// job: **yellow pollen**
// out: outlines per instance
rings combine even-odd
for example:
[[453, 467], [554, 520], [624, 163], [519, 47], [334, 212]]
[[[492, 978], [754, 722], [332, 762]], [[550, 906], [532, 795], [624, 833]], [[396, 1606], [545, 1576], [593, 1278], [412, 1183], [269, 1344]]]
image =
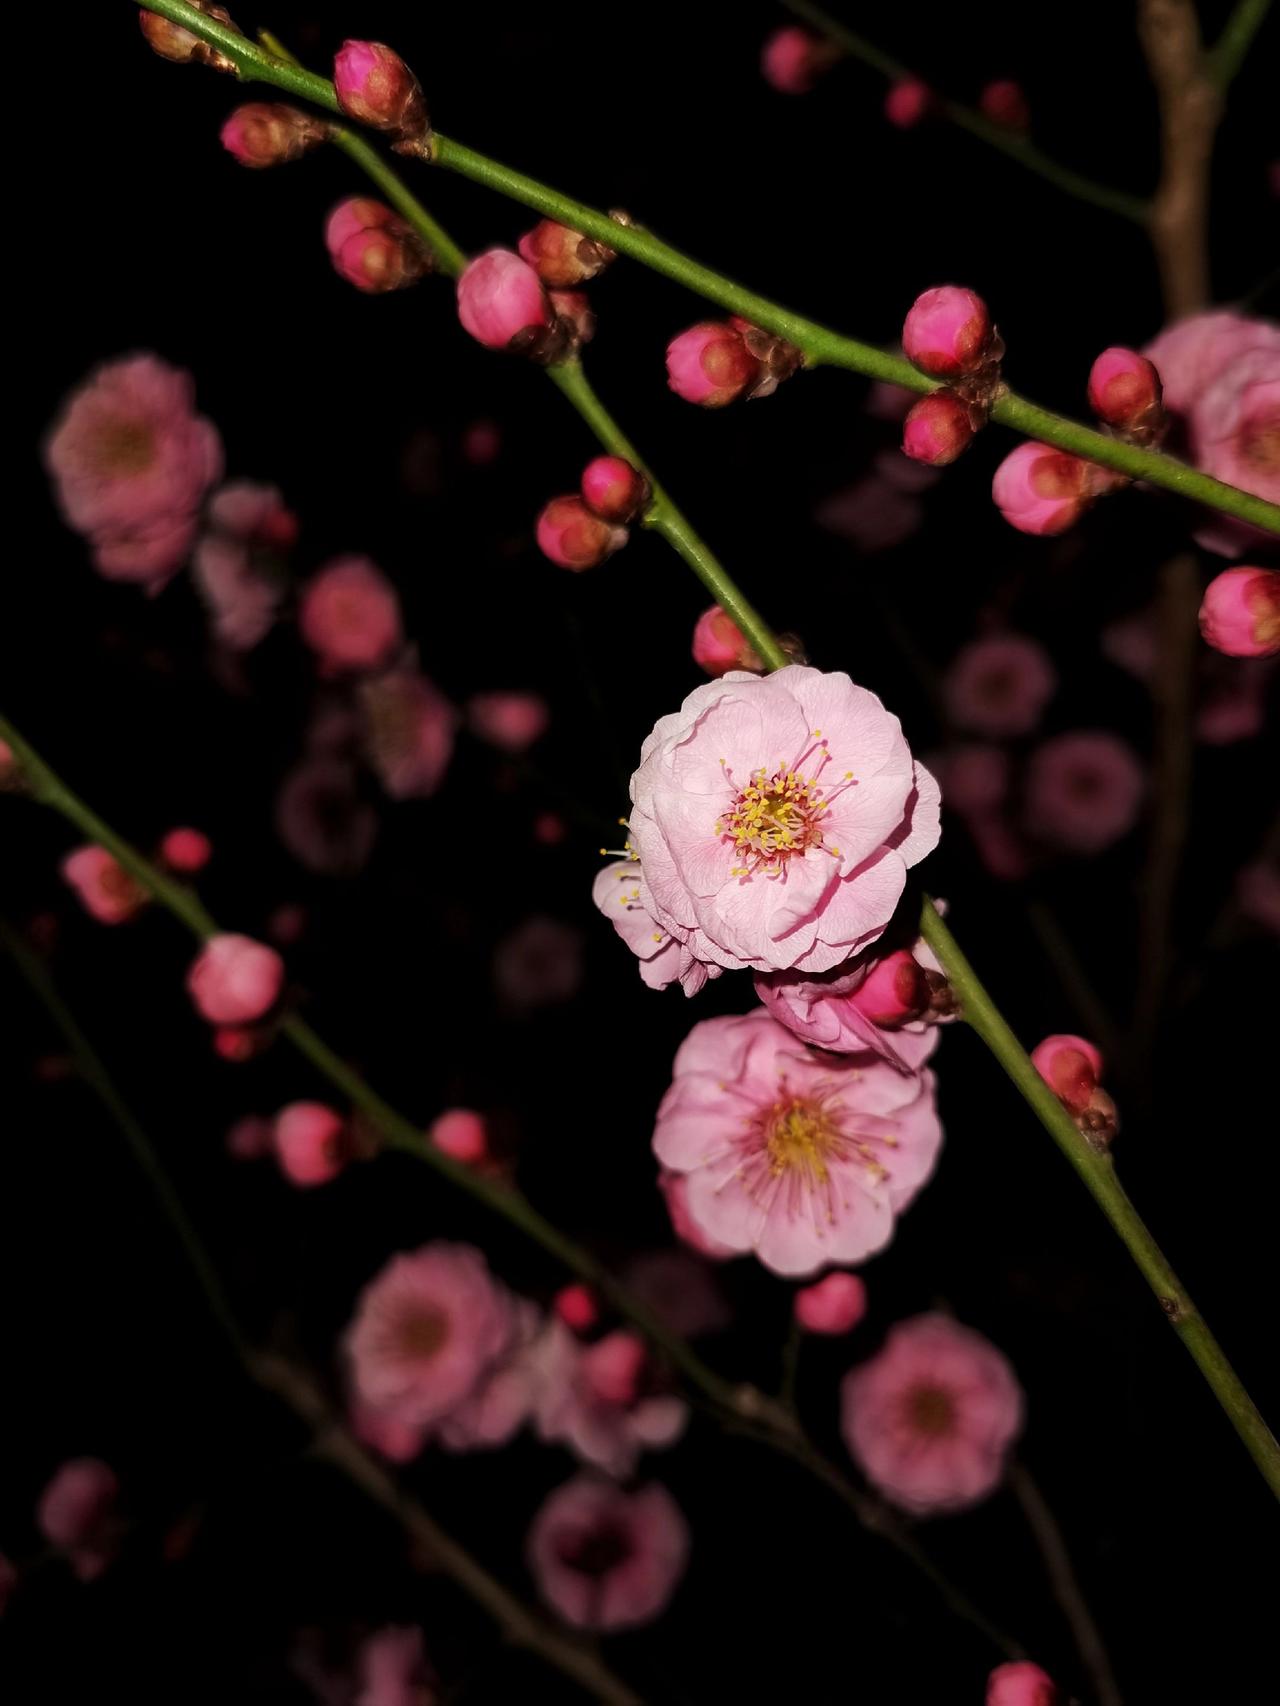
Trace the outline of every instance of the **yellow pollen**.
[[828, 1176], [828, 1161], [841, 1146], [841, 1136], [821, 1107], [802, 1099], [793, 1099], [789, 1102], [775, 1104], [766, 1132], [766, 1147], [770, 1171], [774, 1176], [797, 1171], [811, 1184], [824, 1184]]

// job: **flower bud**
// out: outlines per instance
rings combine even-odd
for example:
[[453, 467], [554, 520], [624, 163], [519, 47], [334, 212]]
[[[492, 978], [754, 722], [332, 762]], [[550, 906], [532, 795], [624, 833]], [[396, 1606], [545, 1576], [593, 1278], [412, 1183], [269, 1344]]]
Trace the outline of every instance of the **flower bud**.
[[1064, 532], [1078, 520], [1095, 495], [1089, 464], [1070, 454], [1030, 440], [1017, 447], [998, 467], [992, 484], [993, 499], [1007, 521], [1018, 530], [1035, 535], [1054, 535]]
[[625, 1408], [633, 1404], [639, 1396], [647, 1362], [647, 1352], [643, 1341], [635, 1333], [618, 1328], [583, 1353], [582, 1374], [588, 1390], [600, 1402]]
[[599, 1308], [594, 1295], [588, 1286], [580, 1282], [566, 1286], [556, 1293], [553, 1304], [556, 1315], [574, 1332], [580, 1334], [588, 1332], [599, 1320]]
[[94, 843], [75, 850], [63, 859], [60, 870], [65, 881], [75, 890], [86, 910], [99, 922], [113, 925], [128, 921], [147, 903], [149, 896], [128, 871], [105, 849]]
[[1111, 347], [1101, 353], [1092, 364], [1088, 384], [1088, 401], [1095, 414], [1108, 424], [1121, 429], [1130, 429], [1144, 424], [1154, 415], [1162, 414], [1162, 389], [1158, 372], [1152, 363], [1137, 352], [1123, 347]]
[[[154, 12], [143, 10], [139, 12], [139, 24], [145, 39], [156, 54], [175, 63], [193, 63], [233, 74], [238, 73], [235, 63], [223, 53], [179, 25]], [[226, 10], [205, 0], [190, 0], [193, 7], [208, 17], [241, 34]]]
[[367, 293], [383, 293], [410, 285], [431, 269], [431, 256], [413, 232], [389, 207], [368, 198], [349, 198], [335, 207], [326, 224], [325, 240], [334, 268], [348, 282]]
[[545, 507], [537, 522], [536, 535], [538, 546], [550, 560], [562, 567], [578, 572], [598, 566], [627, 541], [627, 529], [609, 524], [592, 513], [577, 494], [555, 498]]
[[810, 1333], [833, 1336], [843, 1335], [852, 1329], [865, 1315], [867, 1304], [865, 1284], [857, 1276], [844, 1272], [833, 1272], [821, 1280], [797, 1291], [793, 1302], [794, 1318], [799, 1327]]
[[488, 1153], [487, 1135], [483, 1118], [471, 1109], [447, 1109], [432, 1125], [428, 1133], [429, 1140], [439, 1149], [453, 1159], [466, 1165], [476, 1165], [485, 1159]]
[[668, 346], [666, 357], [669, 387], [685, 400], [710, 408], [725, 406], [741, 397], [756, 385], [762, 375], [762, 364], [749, 350], [741, 332], [735, 325], [724, 322], [702, 322], [677, 335]]
[[339, 1175], [349, 1158], [346, 1122], [332, 1109], [322, 1103], [302, 1101], [288, 1105], [277, 1114], [272, 1131], [273, 1146], [282, 1171], [293, 1184], [306, 1188], [325, 1184]]
[[601, 456], [592, 460], [583, 472], [580, 489], [584, 502], [595, 515], [613, 523], [625, 523], [634, 519], [649, 499], [649, 482], [643, 474], [622, 457]]
[[1064, 1697], [1047, 1673], [1031, 1661], [1015, 1661], [1000, 1665], [989, 1675], [986, 1697], [986, 1706], [1062, 1706]]
[[713, 605], [699, 618], [694, 631], [692, 652], [693, 658], [708, 675], [718, 678], [730, 670], [739, 669], [760, 672], [763, 667], [761, 660], [732, 619], [719, 605]]
[[284, 965], [277, 951], [243, 935], [227, 933], [210, 938], [187, 972], [186, 987], [198, 1011], [210, 1023], [221, 1026], [237, 1026], [251, 1023], [267, 1013], [279, 996], [284, 980]]
[[839, 48], [799, 26], [788, 26], [776, 30], [765, 42], [761, 57], [761, 72], [766, 82], [777, 91], [788, 94], [806, 94], [839, 57]]
[[548, 287], [571, 288], [595, 278], [616, 256], [616, 250], [550, 219], [542, 221], [518, 240], [519, 253]]
[[1030, 112], [1025, 93], [1015, 80], [993, 80], [985, 85], [979, 97], [979, 106], [982, 113], [993, 123], [1014, 131], [1026, 131], [1030, 126]]
[[886, 119], [898, 129], [912, 129], [928, 114], [933, 105], [933, 93], [926, 84], [916, 78], [904, 78], [894, 83], [886, 94], [883, 109]]
[[179, 827], [168, 832], [162, 840], [160, 850], [161, 858], [171, 870], [184, 874], [193, 874], [203, 869], [208, 863], [212, 855], [212, 846], [207, 836], [197, 829], [186, 827]]
[[900, 949], [879, 960], [864, 981], [848, 998], [850, 1005], [873, 1023], [883, 1028], [893, 1028], [919, 1018], [930, 1006], [930, 993], [924, 969], [908, 949]]
[[1280, 571], [1258, 567], [1240, 566], [1220, 572], [1207, 586], [1199, 613], [1200, 631], [1206, 643], [1216, 650], [1231, 657], [1252, 658], [1272, 656], [1280, 651]]
[[457, 307], [462, 325], [478, 341], [489, 348], [524, 350], [536, 356], [551, 340], [555, 317], [549, 297], [533, 267], [510, 250], [495, 247], [471, 261], [457, 281]]
[[1102, 1073], [1102, 1057], [1096, 1046], [1084, 1038], [1069, 1034], [1054, 1034], [1044, 1039], [1031, 1053], [1032, 1064], [1072, 1115], [1082, 1113], [1089, 1105]]
[[427, 132], [427, 111], [422, 89], [413, 73], [392, 49], [379, 42], [346, 40], [334, 60], [334, 87], [342, 111], [357, 121], [409, 141], [421, 138]]
[[932, 466], [944, 466], [956, 460], [975, 436], [968, 406], [951, 392], [943, 390], [922, 397], [911, 407], [904, 421], [902, 449], [912, 460]]
[[222, 144], [238, 163], [249, 168], [260, 169], [290, 162], [299, 158], [309, 149], [324, 140], [325, 130], [322, 124], [304, 112], [282, 103], [248, 103], [234, 110], [222, 127], [220, 137]]
[[918, 296], [905, 319], [902, 338], [904, 353], [915, 366], [934, 377], [951, 378], [977, 371], [990, 357], [995, 336], [987, 306], [976, 293], [966, 288], [949, 285], [930, 289]]

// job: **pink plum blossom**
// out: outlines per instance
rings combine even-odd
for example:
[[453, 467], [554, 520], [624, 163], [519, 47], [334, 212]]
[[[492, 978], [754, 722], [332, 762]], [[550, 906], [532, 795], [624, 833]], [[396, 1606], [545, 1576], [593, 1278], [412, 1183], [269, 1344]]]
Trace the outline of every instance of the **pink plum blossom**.
[[245, 651], [258, 644], [273, 625], [284, 590], [277, 560], [295, 544], [298, 529], [297, 518], [287, 509], [277, 488], [245, 482], [233, 482], [221, 488], [210, 501], [208, 518], [211, 530], [197, 542], [192, 567], [197, 589], [213, 620], [215, 636], [234, 651]]
[[316, 654], [322, 668], [329, 673], [373, 670], [386, 663], [403, 641], [400, 607], [395, 589], [369, 558], [353, 556], [335, 559], [321, 569], [304, 588], [299, 602], [299, 624], [303, 639]]
[[730, 322], [701, 322], [678, 334], [668, 346], [666, 358], [669, 388], [684, 400], [709, 408], [722, 407], [740, 398], [761, 380], [763, 365], [748, 348], [741, 331]]
[[865, 1284], [857, 1275], [834, 1271], [812, 1285], [797, 1290], [793, 1302], [794, 1320], [805, 1332], [830, 1336], [839, 1336], [851, 1331], [865, 1315], [867, 1304]]
[[468, 1396], [441, 1418], [434, 1429], [443, 1447], [456, 1452], [491, 1449], [507, 1445], [522, 1424], [535, 1414], [545, 1378], [542, 1345], [553, 1324], [544, 1322], [537, 1308], [528, 1299], [511, 1299], [511, 1333], [502, 1355], [489, 1367]]
[[273, 1147], [282, 1172], [295, 1185], [307, 1188], [329, 1183], [344, 1169], [350, 1154], [348, 1123], [333, 1109], [322, 1103], [300, 1100], [281, 1109], [274, 1120], [272, 1131]]
[[640, 961], [640, 975], [650, 988], [662, 988], [679, 979], [686, 995], [696, 994], [710, 978], [721, 976], [721, 967], [703, 964], [694, 959], [688, 948], [659, 926], [642, 899], [639, 865], [635, 860], [627, 859], [604, 866], [593, 881], [592, 900]]
[[1117, 737], [1105, 731], [1074, 731], [1051, 738], [1033, 752], [1027, 764], [1025, 788], [1025, 823], [1039, 838], [1072, 852], [1087, 854], [1098, 853], [1126, 834], [1136, 822], [1145, 789], [1144, 772], [1132, 750]]
[[913, 1317], [892, 1329], [880, 1353], [845, 1376], [841, 1386], [841, 1430], [849, 1451], [873, 1485], [894, 1503], [919, 1516], [962, 1510], [986, 1498], [1001, 1481], [1007, 1451], [1023, 1425], [1023, 1395], [1008, 1361], [985, 1337], [936, 1312]]
[[874, 695], [841, 675], [794, 664], [763, 678], [737, 671], [693, 690], [678, 712], [662, 717], [642, 747], [640, 766], [631, 779], [630, 843], [639, 860], [639, 905], [698, 962], [726, 968], [827, 970], [880, 936], [900, 898], [908, 870], [937, 844], [940, 794], [931, 775], [913, 761], [899, 724]]
[[98, 1578], [111, 1562], [118, 1547], [117, 1510], [120, 1489], [116, 1473], [101, 1459], [86, 1457], [65, 1461], [41, 1492], [35, 1516], [40, 1533], [49, 1544], [65, 1554], [78, 1578], [85, 1582]]
[[1069, 1110], [1074, 1113], [1081, 1112], [1088, 1106], [1103, 1071], [1102, 1056], [1094, 1044], [1082, 1037], [1071, 1034], [1055, 1034], [1046, 1038], [1032, 1050], [1030, 1058], [1040, 1075]]
[[388, 1626], [374, 1632], [361, 1643], [356, 1664], [356, 1690], [352, 1706], [434, 1706], [437, 1696], [434, 1686], [435, 1679], [427, 1659], [424, 1639], [420, 1628]]
[[229, 1127], [224, 1140], [227, 1151], [232, 1158], [239, 1161], [258, 1160], [271, 1153], [273, 1138], [273, 1122], [258, 1115], [250, 1114], [241, 1117]]
[[713, 1261], [727, 1260], [741, 1253], [737, 1248], [708, 1234], [694, 1217], [689, 1207], [690, 1177], [685, 1173], [661, 1170], [658, 1179], [658, 1186], [664, 1200], [673, 1230], [679, 1239], [701, 1255]]
[[457, 711], [433, 683], [413, 669], [402, 668], [363, 680], [359, 690], [366, 753], [386, 792], [394, 799], [429, 798], [440, 788], [454, 750]]
[[107, 578], [134, 581], [155, 588], [163, 584], [183, 562], [194, 541], [203, 496], [222, 474], [222, 448], [218, 433], [209, 421], [196, 415], [191, 377], [152, 355], [139, 355], [98, 368], [67, 401], [45, 447], [45, 459], [67, 524], [90, 539], [99, 571]]
[[904, 354], [918, 368], [936, 378], [954, 378], [974, 371], [987, 360], [995, 334], [986, 303], [975, 292], [963, 287], [949, 285], [928, 289], [916, 298], [904, 321], [902, 339]]
[[700, 616], [694, 630], [692, 652], [694, 659], [709, 677], [719, 678], [731, 670], [746, 670], [757, 674], [763, 667], [757, 654], [730, 616], [718, 605], [713, 605]]
[[1162, 392], [1160, 376], [1152, 362], [1133, 349], [1113, 345], [1095, 358], [1088, 380], [1088, 398], [1091, 409], [1104, 421], [1119, 428], [1131, 428], [1161, 409]]
[[1273, 658], [1228, 658], [1211, 659], [1200, 704], [1196, 708], [1193, 726], [1195, 739], [1204, 744], [1220, 746], [1254, 738], [1262, 732], [1266, 721], [1266, 698], [1268, 685], [1274, 673]]
[[909, 539], [920, 527], [925, 513], [920, 495], [941, 476], [931, 467], [905, 459], [895, 450], [877, 456], [873, 469], [851, 485], [822, 501], [814, 515], [820, 526], [867, 552], [889, 550]]
[[344, 1341], [357, 1400], [370, 1409], [412, 1426], [433, 1426], [463, 1404], [492, 1371], [510, 1345], [517, 1325], [512, 1298], [491, 1276], [482, 1252], [467, 1245], [437, 1242], [392, 1258], [362, 1291]]
[[[687, 1339], [727, 1328], [731, 1318], [722, 1290], [706, 1260], [686, 1249], [670, 1248], [647, 1251], [628, 1263], [623, 1276], [626, 1286], [673, 1332]], [[667, 1179], [683, 1183], [682, 1175], [666, 1175]], [[733, 1256], [733, 1251], [719, 1250], [720, 1256]]]
[[528, 262], [510, 250], [494, 247], [469, 263], [457, 282], [457, 304], [460, 321], [470, 335], [489, 348], [506, 349], [513, 345], [533, 342], [552, 327], [554, 317], [552, 305], [540, 278]]
[[1259, 349], [1280, 347], [1280, 332], [1273, 324], [1227, 311], [1217, 310], [1187, 316], [1165, 328], [1142, 352], [1155, 366], [1161, 379], [1165, 408], [1186, 417], [1218, 376], [1228, 370], [1238, 357]]
[[1011, 765], [1008, 753], [998, 746], [981, 743], [968, 743], [949, 749], [937, 759], [936, 764], [947, 807], [967, 818], [998, 812], [1009, 794]]
[[72, 851], [61, 861], [60, 870], [65, 881], [72, 887], [91, 916], [104, 924], [120, 924], [132, 918], [148, 901], [149, 895], [107, 850], [93, 843]]
[[228, 933], [210, 937], [187, 973], [186, 987], [200, 1015], [214, 1025], [242, 1025], [254, 1022], [270, 1010], [280, 995], [285, 975], [284, 963], [277, 951], [244, 935]]
[[687, 1210], [704, 1233], [738, 1251], [753, 1251], [767, 1267], [783, 1275], [807, 1276], [826, 1264], [855, 1264], [887, 1245], [896, 1220], [931, 1174], [942, 1140], [931, 1072], [906, 1075], [876, 1056], [838, 1057], [808, 1049], [762, 1007], [743, 1017], [714, 1018], [695, 1025], [676, 1055], [671, 1085], [660, 1106], [652, 1145], [661, 1166], [688, 1176]]
[[404, 1464], [411, 1462], [420, 1455], [428, 1441], [431, 1430], [428, 1426], [408, 1423], [395, 1416], [369, 1407], [355, 1398], [352, 1403], [349, 1419], [352, 1432], [361, 1443], [393, 1463]]
[[505, 752], [517, 755], [524, 752], [546, 732], [550, 719], [547, 703], [537, 694], [512, 691], [496, 691], [473, 696], [467, 706], [468, 721], [473, 732], [481, 739]]
[[1200, 608], [1199, 623], [1202, 636], [1215, 650], [1235, 658], [1269, 657], [1280, 651], [1280, 571], [1258, 567], [1241, 566], [1220, 572], [1208, 585]]
[[1030, 1661], [1023, 1660], [1002, 1664], [992, 1671], [988, 1679], [985, 1706], [1064, 1706], [1064, 1697], [1051, 1678], [1041, 1667]]
[[1057, 675], [1044, 648], [1027, 636], [1006, 632], [971, 642], [956, 655], [943, 680], [942, 691], [947, 713], [956, 727], [992, 738], [1008, 738], [1028, 734], [1038, 725], [1045, 706], [1057, 688]]
[[602, 1477], [583, 1473], [551, 1493], [538, 1511], [528, 1537], [529, 1565], [543, 1597], [568, 1624], [603, 1632], [652, 1622], [666, 1607], [685, 1568], [689, 1549], [688, 1525], [670, 1493], [655, 1483], [630, 1494]]

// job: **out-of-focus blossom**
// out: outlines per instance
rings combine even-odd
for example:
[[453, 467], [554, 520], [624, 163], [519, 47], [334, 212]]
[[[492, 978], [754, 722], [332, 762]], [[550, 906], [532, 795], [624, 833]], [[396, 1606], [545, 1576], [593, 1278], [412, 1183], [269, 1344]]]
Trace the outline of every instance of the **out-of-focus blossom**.
[[233, 650], [244, 651], [258, 644], [274, 623], [284, 591], [280, 561], [296, 541], [298, 523], [275, 487], [233, 481], [219, 490], [209, 504], [209, 529], [196, 545], [192, 568], [197, 588], [212, 618], [216, 637]]
[[1135, 825], [1145, 789], [1144, 773], [1134, 753], [1122, 740], [1106, 731], [1076, 731], [1053, 737], [1035, 750], [1028, 761], [1025, 786], [1025, 824], [1035, 836], [1066, 850], [1083, 854], [1098, 853], [1125, 835]]
[[[872, 470], [850, 486], [822, 501], [814, 516], [820, 526], [864, 551], [877, 552], [902, 544], [918, 530], [925, 516], [921, 496], [940, 476], [935, 469], [905, 459], [895, 450], [877, 456]], [[909, 406], [913, 393], [903, 392]]]
[[102, 1574], [116, 1555], [119, 1540], [117, 1510], [120, 1488], [116, 1473], [101, 1459], [86, 1457], [65, 1461], [42, 1491], [38, 1502], [35, 1521], [45, 1541], [66, 1555], [77, 1578], [89, 1582]]
[[432, 1124], [428, 1133], [429, 1140], [444, 1153], [460, 1163], [476, 1166], [488, 1156], [488, 1141], [485, 1122], [481, 1115], [470, 1109], [454, 1108], [445, 1111]]
[[240, 1025], [252, 1023], [269, 1011], [278, 998], [284, 982], [284, 964], [277, 951], [242, 934], [227, 933], [210, 937], [189, 969], [186, 981], [187, 990], [200, 1015], [215, 1025]]
[[828, 41], [798, 26], [785, 26], [773, 32], [766, 40], [761, 54], [761, 72], [766, 82], [778, 92], [795, 95], [808, 93], [818, 80], [839, 58], [839, 49]]
[[875, 1055], [833, 1057], [807, 1048], [762, 1008], [742, 1017], [715, 1018], [696, 1024], [676, 1055], [672, 1083], [659, 1107], [653, 1149], [662, 1166], [688, 1176], [687, 1211], [704, 1233], [738, 1251], [753, 1251], [773, 1272], [805, 1276], [828, 1264], [854, 1264], [887, 1245], [896, 1220], [931, 1174], [942, 1139], [931, 1072], [905, 1075]]
[[505, 752], [518, 755], [524, 752], [544, 734], [551, 720], [546, 702], [537, 694], [512, 691], [496, 691], [473, 696], [467, 704], [468, 721], [473, 732], [481, 739]]
[[1046, 1672], [1032, 1661], [1014, 1661], [997, 1667], [988, 1678], [985, 1706], [1064, 1706], [1065, 1698]]
[[1030, 110], [1025, 93], [1017, 82], [1009, 79], [997, 79], [985, 84], [979, 95], [979, 107], [984, 116], [1004, 128], [1020, 131], [1026, 130], [1030, 123]]
[[871, 1483], [889, 1499], [916, 1515], [928, 1515], [964, 1509], [991, 1494], [1002, 1478], [1007, 1451], [1023, 1427], [1023, 1394], [1006, 1357], [981, 1335], [940, 1314], [925, 1314], [896, 1325], [879, 1354], [846, 1375], [841, 1387], [841, 1426], [846, 1445]]
[[361, 1643], [356, 1664], [356, 1690], [353, 1706], [434, 1706], [437, 1699], [434, 1674], [428, 1661], [422, 1631], [416, 1627], [387, 1626], [374, 1632]]
[[[645, 1252], [628, 1264], [623, 1277], [630, 1292], [644, 1302], [671, 1331], [687, 1339], [726, 1329], [732, 1318], [722, 1290], [708, 1263], [688, 1250], [672, 1248]], [[683, 1175], [664, 1175], [665, 1179], [683, 1186]], [[719, 1246], [716, 1253], [723, 1258], [735, 1253]]]
[[504, 1004], [516, 1011], [526, 1011], [569, 1000], [581, 986], [583, 938], [579, 929], [548, 917], [533, 916], [504, 937], [495, 950], [493, 968], [495, 988]]
[[865, 1315], [867, 1304], [865, 1284], [858, 1276], [841, 1272], [835, 1272], [796, 1292], [793, 1302], [794, 1317], [798, 1325], [807, 1332], [830, 1336], [839, 1336], [851, 1331]]
[[351, 1153], [348, 1123], [333, 1109], [319, 1102], [299, 1101], [282, 1108], [273, 1122], [272, 1137], [273, 1147], [282, 1172], [294, 1185], [309, 1188], [331, 1182], [344, 1168]]
[[317, 656], [322, 669], [331, 673], [374, 670], [387, 662], [403, 641], [399, 600], [393, 586], [369, 558], [352, 556], [335, 559], [323, 567], [304, 588], [299, 602], [299, 625], [303, 638]]
[[992, 738], [1008, 738], [1028, 734], [1038, 725], [1045, 706], [1057, 688], [1057, 675], [1044, 648], [1026, 635], [1007, 633], [972, 641], [957, 654], [943, 679], [942, 692], [949, 717], [958, 728]]
[[366, 754], [387, 793], [394, 799], [428, 798], [440, 788], [453, 753], [458, 718], [456, 710], [434, 684], [414, 669], [396, 669], [360, 682], [359, 694]]
[[378, 816], [372, 805], [360, 796], [356, 767], [340, 758], [321, 755], [305, 759], [285, 775], [275, 803], [275, 823], [279, 837], [289, 853], [310, 871], [333, 876], [351, 876], [364, 867], [376, 842], [379, 828]]
[[1280, 935], [1280, 865], [1273, 859], [1262, 857], [1245, 866], [1238, 874], [1235, 889], [1237, 902], [1245, 915], [1274, 934]]
[[249, 1114], [237, 1119], [227, 1131], [224, 1142], [228, 1153], [235, 1160], [258, 1160], [271, 1153], [272, 1147], [273, 1122], [261, 1116]]
[[212, 855], [212, 845], [208, 837], [200, 830], [189, 827], [177, 827], [165, 833], [160, 848], [160, 855], [165, 864], [173, 871], [187, 875], [198, 873], [207, 865]]
[[883, 109], [886, 119], [895, 127], [901, 129], [913, 128], [930, 112], [934, 101], [933, 93], [926, 84], [917, 79], [908, 77], [900, 79], [892, 84], [884, 97]]
[[601, 1477], [583, 1473], [553, 1492], [538, 1511], [528, 1537], [529, 1565], [543, 1597], [564, 1620], [577, 1627], [607, 1632], [651, 1622], [666, 1607], [685, 1568], [689, 1549], [688, 1525], [670, 1493], [655, 1483], [630, 1494]]
[[60, 870], [65, 881], [72, 887], [91, 916], [103, 924], [118, 924], [128, 921], [148, 902], [148, 894], [111, 854], [97, 844], [89, 844], [74, 851], [62, 860]]
[[556, 1315], [576, 1334], [585, 1334], [598, 1323], [600, 1312], [599, 1304], [592, 1290], [580, 1281], [566, 1286], [556, 1293], [553, 1306]]
[[566, 1443], [583, 1461], [620, 1479], [632, 1474], [643, 1450], [667, 1448], [681, 1436], [687, 1423], [688, 1406], [675, 1394], [651, 1388], [649, 1361], [642, 1340], [621, 1329], [587, 1347], [556, 1316], [547, 1320], [534, 1350], [534, 1408], [537, 1431], [544, 1440]]

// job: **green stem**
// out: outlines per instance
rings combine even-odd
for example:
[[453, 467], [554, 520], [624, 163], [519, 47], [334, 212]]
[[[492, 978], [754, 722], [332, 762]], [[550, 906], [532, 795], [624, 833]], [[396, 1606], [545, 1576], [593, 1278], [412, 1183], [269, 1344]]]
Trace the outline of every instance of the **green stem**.
[[1280, 1498], [1280, 1447], [1205, 1322], [1118, 1181], [1110, 1155], [1092, 1148], [1035, 1067], [970, 965], [933, 903], [926, 899], [921, 916], [921, 934], [939, 960], [958, 999], [964, 1017], [985, 1044], [1086, 1185], [1155, 1294], [1168, 1320], [1191, 1354], [1270, 1487]]
[[[667, 1327], [596, 1259], [544, 1217], [512, 1186], [496, 1183], [449, 1157], [428, 1141], [421, 1129], [382, 1098], [301, 1018], [291, 1013], [281, 1021], [280, 1031], [352, 1105], [367, 1115], [387, 1144], [429, 1164], [453, 1184], [512, 1225], [595, 1289], [619, 1314], [628, 1319], [711, 1406], [717, 1417], [800, 1463], [818, 1480], [835, 1490], [867, 1529], [883, 1538], [933, 1582], [949, 1607], [1012, 1658], [1024, 1650], [995, 1626], [942, 1573], [888, 1508], [848, 1480], [806, 1437], [792, 1411], [752, 1387], [728, 1382], [705, 1364], [689, 1344]], [[144, 888], [202, 939], [218, 932], [218, 925], [191, 894], [169, 880], [83, 802], [48, 765], [7, 718], [0, 714], [0, 736], [16, 757], [23, 784], [32, 797], [105, 847]], [[103, 1070], [91, 1080], [117, 1118], [131, 1119]], [[143, 1163], [156, 1175], [159, 1165], [135, 1123]], [[163, 1199], [176, 1224], [182, 1217], [181, 1206], [171, 1192]], [[183, 1241], [194, 1261], [199, 1247], [193, 1233]], [[251, 1372], [259, 1359], [249, 1357]]]
[[[1144, 226], [1150, 209], [1142, 198], [1099, 183], [1055, 160], [1018, 131], [994, 123], [977, 110], [934, 93], [933, 111], [1075, 198]], [[808, 0], [780, 0], [786, 9], [827, 37], [847, 55], [871, 67], [890, 81], [924, 81], [911, 69]]]
[[[798, 346], [811, 366], [827, 362], [925, 394], [938, 386], [903, 359], [802, 317], [707, 267], [635, 225], [627, 225], [436, 132], [431, 153], [435, 163], [485, 185], [626, 254], [732, 312]], [[1125, 444], [1009, 393], [992, 410], [993, 421], [1271, 532], [1280, 533], [1280, 506], [1228, 485], [1160, 453]], [[265, 82], [335, 112], [338, 108], [332, 83], [285, 60], [197, 11], [184, 0], [145, 0], [146, 6], [217, 46], [238, 67], [241, 78]]]
[[1271, 0], [1238, 0], [1217, 41], [1207, 55], [1210, 73], [1220, 90], [1225, 91], [1242, 67], [1256, 34], [1266, 19], [1271, 6]]

